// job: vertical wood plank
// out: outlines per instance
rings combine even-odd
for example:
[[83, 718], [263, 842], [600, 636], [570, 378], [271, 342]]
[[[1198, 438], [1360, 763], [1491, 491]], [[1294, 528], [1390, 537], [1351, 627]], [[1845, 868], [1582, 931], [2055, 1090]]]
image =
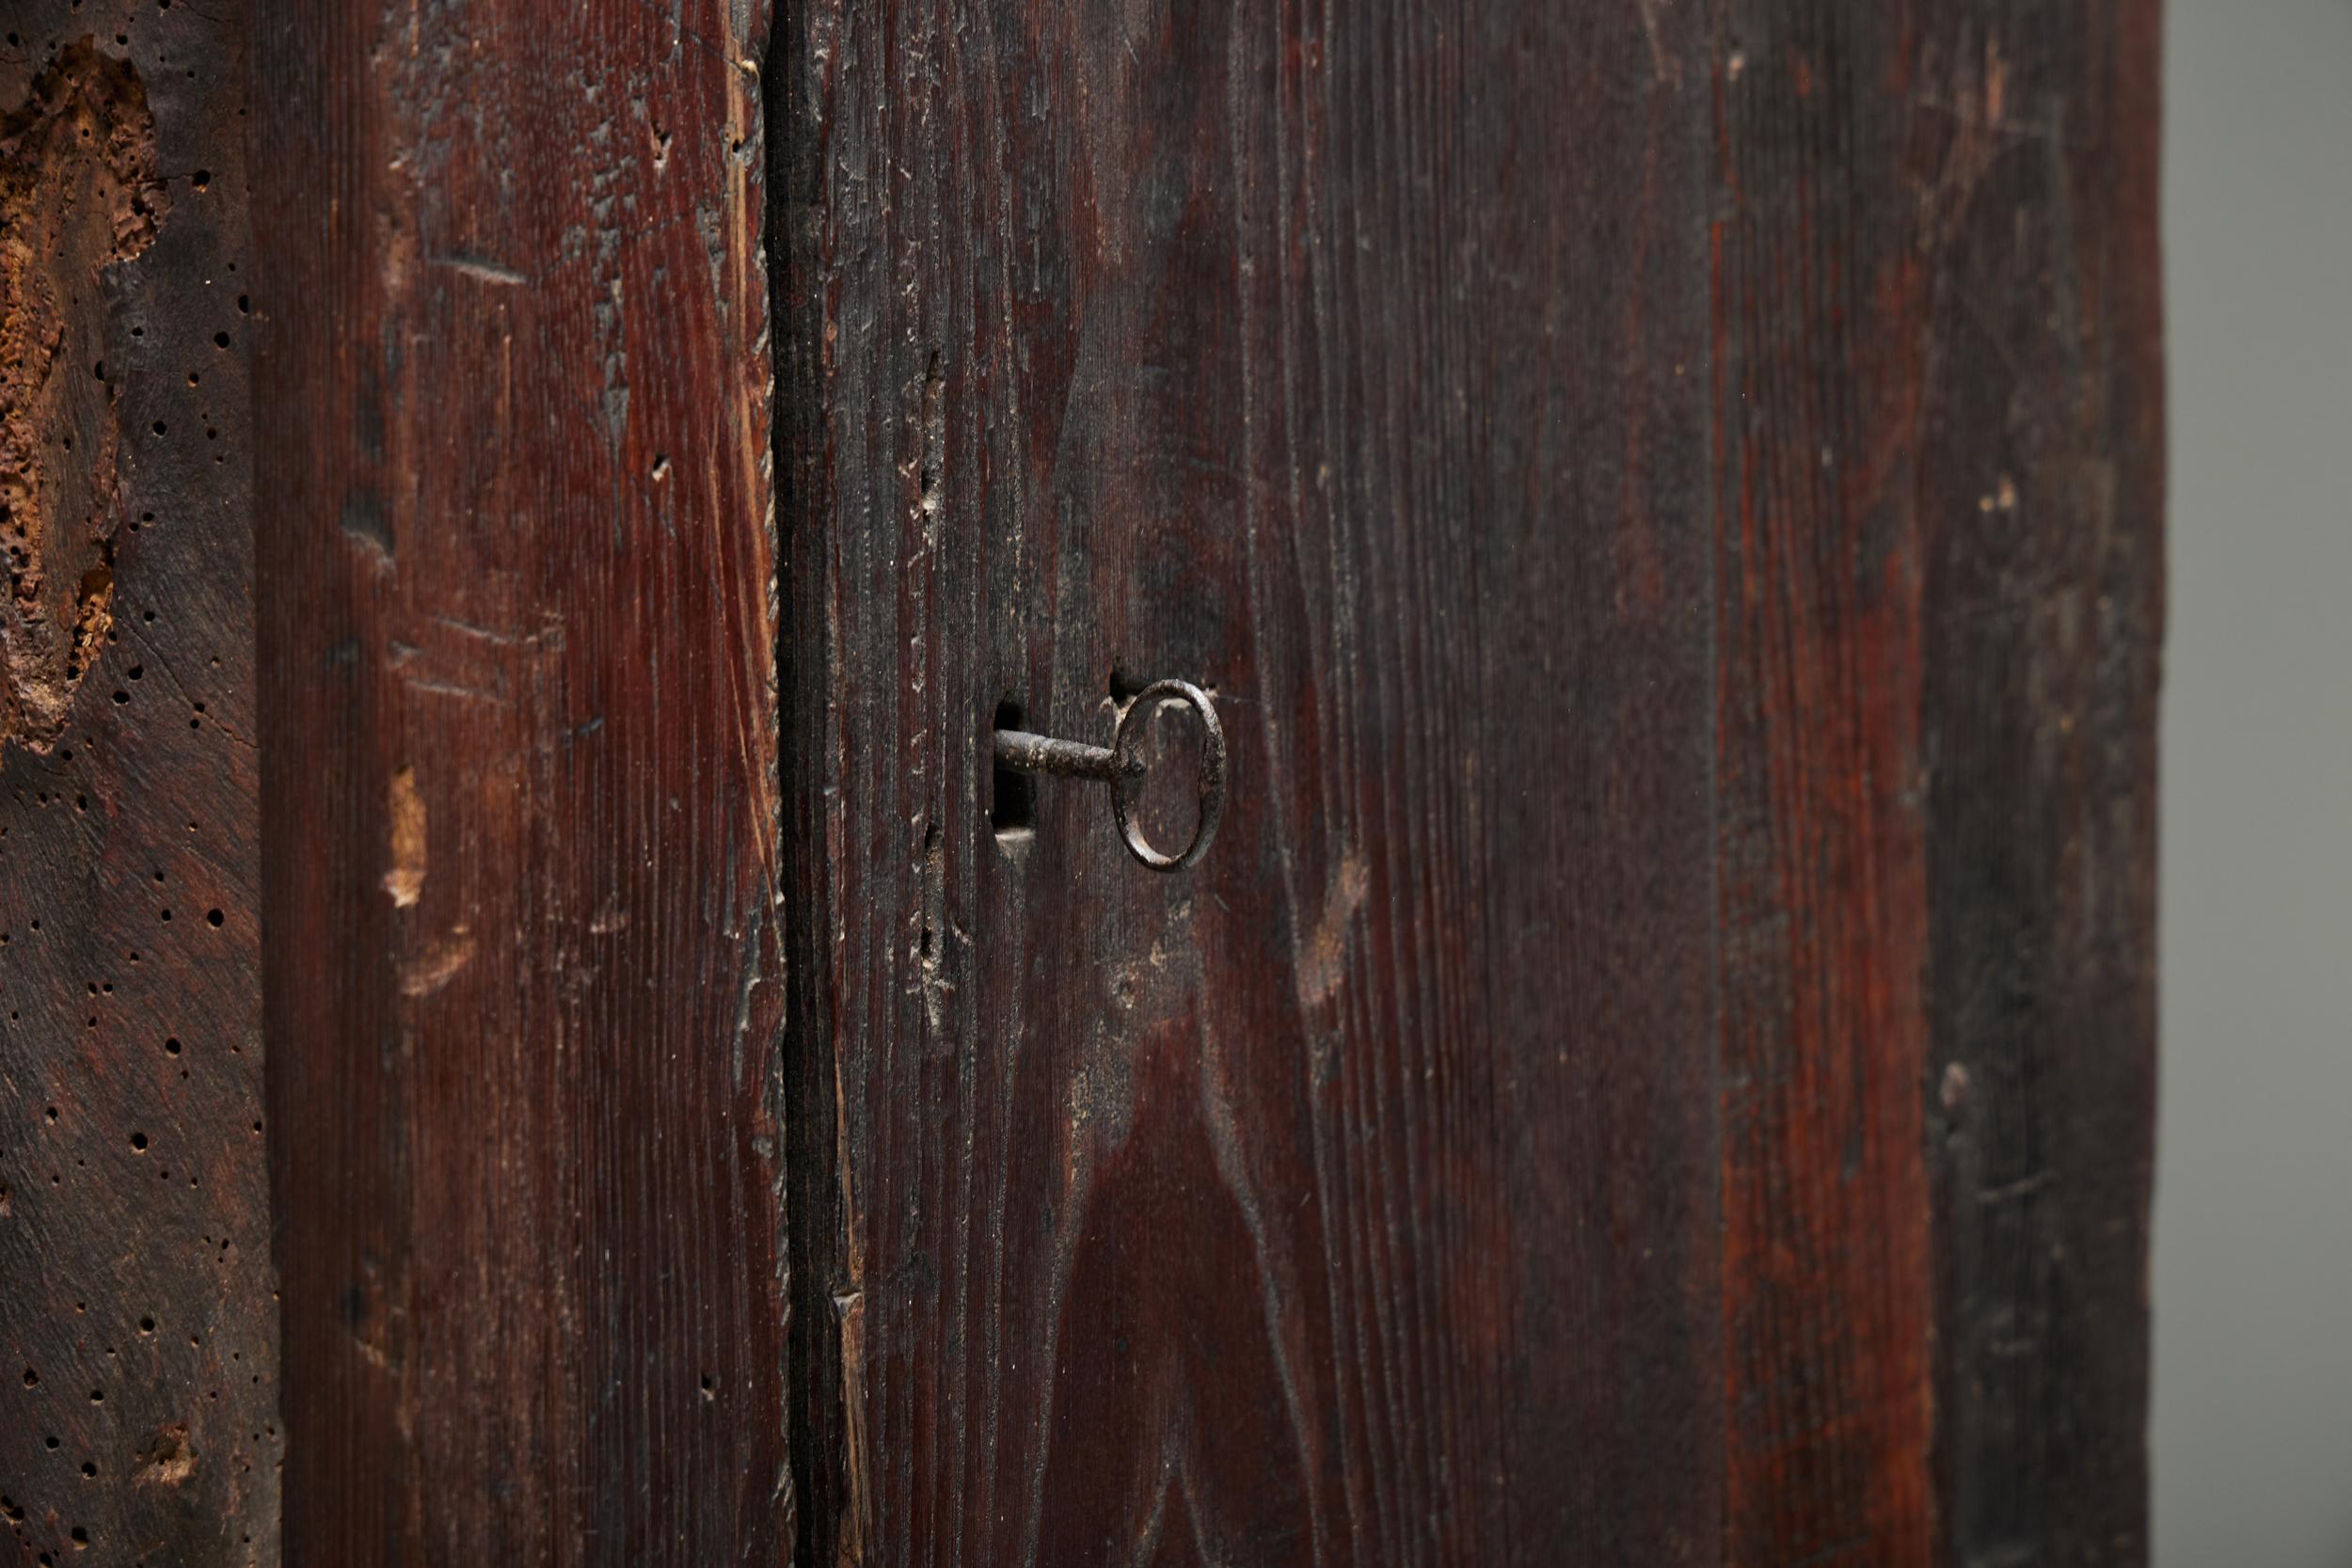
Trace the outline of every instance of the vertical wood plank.
[[[1705, 39], [1693, 11], [1490, 2], [1454, 7], [812, 5], [796, 9], [771, 89], [783, 283], [790, 887], [812, 913], [794, 927], [788, 1065], [799, 1465], [810, 1562], [1711, 1562], [1721, 1541], [1709, 692], [1714, 676], [1706, 451]], [[1128, 861], [1085, 786], [1040, 784], [1032, 829], [993, 828], [988, 729], [1007, 704], [1033, 727], [1101, 741], [1120, 697], [1167, 673], [1211, 685], [1234, 738], [1234, 796], [1216, 848], [1190, 878], [1158, 879]]]
[[1723, 203], [1715, 227], [1719, 805], [1727, 1432], [1726, 1554], [1733, 1563], [1935, 1562], [1933, 1319], [1923, 1079], [1929, 1053], [1925, 760], [1922, 751], [1923, 541], [1937, 520], [1919, 488], [1919, 452], [1940, 388], [1947, 236], [1983, 172], [1979, 56], [1958, 55], [1901, 8], [1762, 1], [1722, 8], [1713, 79]]
[[1920, 490], [1938, 516], [1928, 557], [1925, 720], [1931, 821], [1926, 874], [1933, 952], [1929, 1144], [1938, 1262], [1938, 1410], [1946, 1549], [1952, 1560], [2144, 1564], [2147, 1543], [2148, 1259], [2155, 1067], [2155, 720], [2164, 612], [2164, 387], [2156, 211], [2159, 7], [2151, 0], [2111, 0], [2058, 13], [2000, 9], [1952, 45], [1981, 51], [1988, 194], [1956, 224], [1947, 265], [1951, 315], [1937, 420], [1922, 451]]
[[0, 13], [0, 533], [9, 578], [0, 599], [0, 1531], [11, 1562], [275, 1564], [281, 1433], [262, 1102], [247, 360], [250, 326], [244, 121], [248, 8], [23, 0]]
[[294, 1561], [695, 1563], [776, 1560], [793, 1538], [783, 1448], [782, 1230], [774, 1067], [780, 1004], [770, 406], [759, 94], [764, 11], [711, 2], [670, 7], [263, 5], [254, 101], [260, 230], [259, 536], [269, 1037], [287, 1362], [286, 1549]]
[[2161, 617], [2162, 432], [2153, 190], [2156, 7], [2129, 0], [2057, 11], [1998, 4], [1916, 8], [1814, 0], [1719, 7], [1713, 79], [1721, 200], [1714, 234], [1721, 958], [1728, 1423], [1726, 1553], [1735, 1563], [2144, 1561], [2145, 1262], [2153, 1078], [2153, 706]]

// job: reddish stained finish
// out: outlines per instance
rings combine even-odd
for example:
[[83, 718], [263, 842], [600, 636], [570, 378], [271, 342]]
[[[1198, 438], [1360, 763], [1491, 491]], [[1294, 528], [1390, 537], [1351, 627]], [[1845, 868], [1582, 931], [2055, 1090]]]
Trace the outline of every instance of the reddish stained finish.
[[[1758, 1566], [1836, 1558], [1926, 1564], [1933, 1555], [1931, 1285], [1921, 1080], [1926, 1056], [1925, 802], [1920, 784], [1921, 579], [1915, 455], [1933, 338], [1914, 217], [1938, 172], [1909, 158], [1903, 133], [1918, 111], [1879, 96], [1883, 44], [1846, 36], [1874, 29], [1852, 7], [1732, 8], [1713, 80], [1725, 214], [1714, 223], [1718, 621], [1718, 956], [1723, 1115], [1727, 1560]], [[1811, 59], [1825, 32], [1848, 77], [1822, 82]], [[1848, 149], [1835, 165], [1815, 152], [1824, 143]]]
[[[788, 626], [786, 749], [794, 926], [790, 1039], [798, 1467], [811, 1563], [1710, 1562], [1722, 1540], [1708, 767], [1712, 656], [1705, 433], [1705, 60], [1693, 11], [1556, 5], [1297, 7], [1235, 2], [1169, 7], [814, 5], [795, 10], [773, 79], [780, 212], [793, 215], [783, 331]], [[1090, 790], [1041, 784], [1032, 834], [991, 833], [989, 726], [1009, 698], [1037, 732], [1101, 737], [1110, 699], [1165, 675], [1214, 689], [1232, 740], [1231, 804], [1215, 847], [1192, 873], [1159, 878], [1131, 863]]]
[[[2152, 6], [2026, 18], [1760, 0], [1711, 11], [1391, 8], [1331, 16], [1248, 4], [1107, 19], [812, 7], [775, 81], [794, 232], [787, 376], [797, 677], [787, 718], [807, 945], [795, 971], [800, 1443], [815, 1559], [1047, 1561], [1089, 1558], [1929, 1563], [2142, 1552], [2150, 843], [2161, 498], [2152, 229]], [[1086, 725], [1106, 694], [1165, 673], [1217, 683], [1235, 705], [1235, 816], [1195, 888], [1131, 889], [1081, 802], [1041, 795], [1036, 837], [993, 849], [982, 835], [986, 716], [1009, 696], [1040, 729]], [[1708, 265], [1710, 335], [1685, 286]]]
[[[151, 96], [161, 147], [211, 175], [103, 284], [106, 376], [69, 393], [78, 450], [123, 453], [121, 502], [164, 519], [117, 549], [119, 613], [157, 608], [88, 677], [54, 760], [15, 749], [0, 927], [39, 907], [45, 946], [0, 949], [0, 986], [32, 1026], [0, 1039], [0, 1262], [32, 1429], [0, 1424], [0, 1512], [28, 1552], [152, 1543], [201, 1566], [276, 1558], [272, 1337], [252, 1124], [257, 786], [285, 1342], [285, 1555], [297, 1561], [1887, 1563], [2143, 1560], [2155, 654], [2162, 615], [2153, 4], [2111, 0], [2048, 14], [1793, 0], [1619, 8], [1565, 4], [796, 7], [771, 55], [757, 8], [262, 8], [257, 52], [221, 5], [107, 10]], [[1109, 703], [1160, 674], [1210, 683], [1234, 739], [1232, 816], [1196, 873], [1159, 879], [1127, 863], [1090, 789], [1040, 790], [1031, 832], [991, 832], [988, 727], [1009, 698], [1036, 729], [1101, 737]], [[244, 207], [231, 114], [254, 108], [262, 752], [245, 745], [243, 474], [135, 437], [153, 420], [243, 449], [243, 327], [192, 389], [139, 362], [200, 332]], [[135, 868], [191, 805], [219, 842], [164, 861], [224, 913], [143, 953], [144, 981], [83, 979], [147, 913]], [[112, 719], [87, 711], [126, 645], [223, 662], [196, 732], [147, 721], [156, 664]], [[144, 1292], [202, 1310], [196, 1341], [130, 1339], [148, 1373], [86, 1397]], [[763, 208], [777, 236], [783, 552], [771, 540]], [[107, 1043], [177, 1009], [202, 1016], [185, 1082]], [[194, 1148], [201, 1190], [139, 1205], [119, 1176]]]
[[2153, 1031], [2153, 724], [2161, 608], [2161, 380], [2153, 232], [2155, 6], [2128, 0], [2026, 17], [1812, 1], [1723, 7], [1714, 83], [1720, 214], [1714, 224], [1719, 721], [1717, 760], [1729, 1562], [2144, 1561], [2145, 1255]]
[[764, 18], [727, 5], [412, 7], [262, 5], [253, 101], [260, 234], [259, 502], [265, 910], [287, 1390], [286, 1553], [294, 1562], [685, 1563], [779, 1560], [793, 1538], [784, 1455], [782, 1233], [773, 1070], [779, 1006], [770, 399], [758, 80]]

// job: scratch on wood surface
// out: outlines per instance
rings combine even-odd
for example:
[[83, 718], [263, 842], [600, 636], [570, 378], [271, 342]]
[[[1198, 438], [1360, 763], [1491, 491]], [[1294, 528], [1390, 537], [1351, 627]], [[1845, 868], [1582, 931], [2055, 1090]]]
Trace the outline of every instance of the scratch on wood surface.
[[1661, 0], [1638, 0], [1655, 79], [1668, 86], [1679, 86], [1679, 65], [1667, 52], [1662, 39], [1658, 12]]
[[1312, 1008], [1332, 998], [1341, 984], [1349, 926], [1366, 899], [1369, 884], [1368, 863], [1360, 847], [1351, 846], [1332, 873], [1325, 896], [1323, 911], [1298, 958], [1297, 995], [1302, 1007]]
[[436, 257], [431, 260], [433, 264], [486, 283], [502, 286], [516, 286], [529, 282], [527, 275], [514, 268], [485, 258], [461, 254]]
[[403, 994], [413, 998], [428, 996], [441, 990], [471, 962], [475, 949], [474, 940], [463, 925], [453, 928], [450, 937], [435, 942], [421, 958], [404, 967], [399, 987]]
[[[837, 1323], [845, 1418], [841, 1455], [848, 1505], [834, 1524], [837, 1531], [835, 1560], [840, 1568], [851, 1568], [866, 1561], [866, 1524], [871, 1515], [871, 1462], [865, 1414], [865, 1263], [861, 1227], [858, 1223], [846, 1118], [836, 1122], [838, 1175], [841, 1213], [849, 1219], [843, 1259], [845, 1277], [832, 1298]], [[833, 1084], [837, 1104], [844, 1087], [836, 1060]]]
[[870, 1473], [865, 1427], [864, 1324], [864, 1291], [851, 1290], [834, 1295], [834, 1307], [838, 1322], [846, 1421], [843, 1460], [849, 1507], [836, 1524], [838, 1535], [835, 1561], [839, 1568], [853, 1568], [866, 1560], [864, 1522], [870, 1507]]
[[381, 882], [396, 908], [413, 907], [419, 899], [426, 872], [427, 811], [417, 784], [414, 768], [404, 768], [393, 775], [389, 785], [389, 865]]

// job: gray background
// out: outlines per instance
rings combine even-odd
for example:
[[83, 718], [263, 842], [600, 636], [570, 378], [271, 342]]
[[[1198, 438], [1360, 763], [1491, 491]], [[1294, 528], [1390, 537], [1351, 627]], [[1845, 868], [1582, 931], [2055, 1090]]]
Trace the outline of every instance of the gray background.
[[2352, 0], [2172, 0], [2167, 8], [2164, 203], [2170, 414], [2170, 614], [2161, 740], [2161, 1072], [2153, 1252], [2153, 1545], [2158, 1568], [2345, 1568], [2352, 1563]]

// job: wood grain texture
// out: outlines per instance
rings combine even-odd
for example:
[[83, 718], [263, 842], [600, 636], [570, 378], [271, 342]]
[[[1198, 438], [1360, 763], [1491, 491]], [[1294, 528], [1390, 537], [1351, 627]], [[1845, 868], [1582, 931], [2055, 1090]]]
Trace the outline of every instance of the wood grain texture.
[[254, 127], [261, 234], [258, 492], [267, 950], [265, 974], [286, 1354], [285, 1553], [295, 1562], [703, 1563], [777, 1560], [793, 1538], [784, 1442], [782, 1225], [775, 1069], [780, 1012], [773, 583], [758, 11], [739, 5], [316, 6], [288, 0], [261, 7]]
[[[798, 928], [791, 1012], [798, 1443], [810, 1561], [1496, 1560], [1766, 1563], [2134, 1560], [2144, 1553], [2145, 1235], [2151, 1120], [2153, 718], [2162, 560], [2152, 5], [1909, 11], [1834, 2], [1530, 11], [1502, 3], [1323, 13], [1255, 4], [1065, 17], [1046, 7], [807, 8], [770, 80], [786, 270], [783, 430], [792, 658], [786, 718]], [[1034, 836], [989, 833], [985, 730], [1001, 704], [1037, 728], [1100, 741], [1121, 693], [1160, 673], [1213, 683], [1236, 737], [1236, 816], [1195, 881], [1159, 882], [1125, 863], [1087, 790], [1040, 784]]]
[[[949, 5], [802, 6], [770, 79], [783, 278], [788, 850], [796, 902], [787, 1063], [804, 1562], [1671, 1562], [1714, 1560], [1722, 1534], [1710, 796], [1713, 553], [1707, 487], [1706, 37], [1684, 8], [1542, 5]], [[1194, 875], [1161, 879], [1127, 860], [1096, 791], [1041, 782], [1033, 833], [991, 832], [987, 733], [1007, 701], [1035, 728], [1102, 742], [1118, 696], [1164, 674], [1210, 685], [1234, 740], [1234, 790], [1219, 843]]]
[[224, 1568], [278, 1562], [278, 1341], [262, 1116], [247, 373], [245, 6], [14, 0], [0, 6], [0, 535], [9, 590], [0, 601], [0, 1560]]
[[2155, 1072], [2155, 724], [2164, 603], [2164, 412], [2157, 218], [2158, 7], [2150, 0], [2114, 0], [2020, 24], [2004, 12], [1951, 46], [1984, 50], [1984, 78], [2002, 77], [1985, 129], [2010, 148], [1991, 186], [2009, 200], [1971, 210], [1945, 262], [1954, 299], [1940, 419], [1922, 448], [1921, 486], [1942, 522], [1931, 538], [1923, 711], [1932, 817], [1927, 865], [1932, 955], [1930, 1154], [1938, 1259], [1938, 1409], [1946, 1550], [1952, 1560], [2129, 1564], [2147, 1560], [2148, 1249]]
[[[2153, 1068], [2153, 714], [2162, 616], [2153, 5], [1563, 4], [850, 4], [751, 5], [259, 8], [123, 5], [16, 3], [0, 59], [0, 1514], [25, 1561], [2003, 1564], [2144, 1561], [2145, 1263]], [[1235, 744], [1232, 809], [1197, 873], [1155, 878], [1125, 857], [1095, 787], [1054, 779], [1000, 798], [987, 754], [996, 719], [1094, 742], [1155, 675], [1209, 685]], [[267, 1129], [283, 1294], [282, 1368], [261, 1152]], [[1187, 728], [1164, 715], [1153, 744], [1179, 775]]]
[[2129, 1562], [2145, 1560], [2146, 1243], [2153, 1077], [2153, 702], [2161, 616], [2161, 375], [2156, 299], [2154, 5], [1912, 7], [1756, 0], [1721, 7], [1713, 85], [1720, 204], [1714, 229], [1720, 860], [1728, 1560], [1737, 1563]]

